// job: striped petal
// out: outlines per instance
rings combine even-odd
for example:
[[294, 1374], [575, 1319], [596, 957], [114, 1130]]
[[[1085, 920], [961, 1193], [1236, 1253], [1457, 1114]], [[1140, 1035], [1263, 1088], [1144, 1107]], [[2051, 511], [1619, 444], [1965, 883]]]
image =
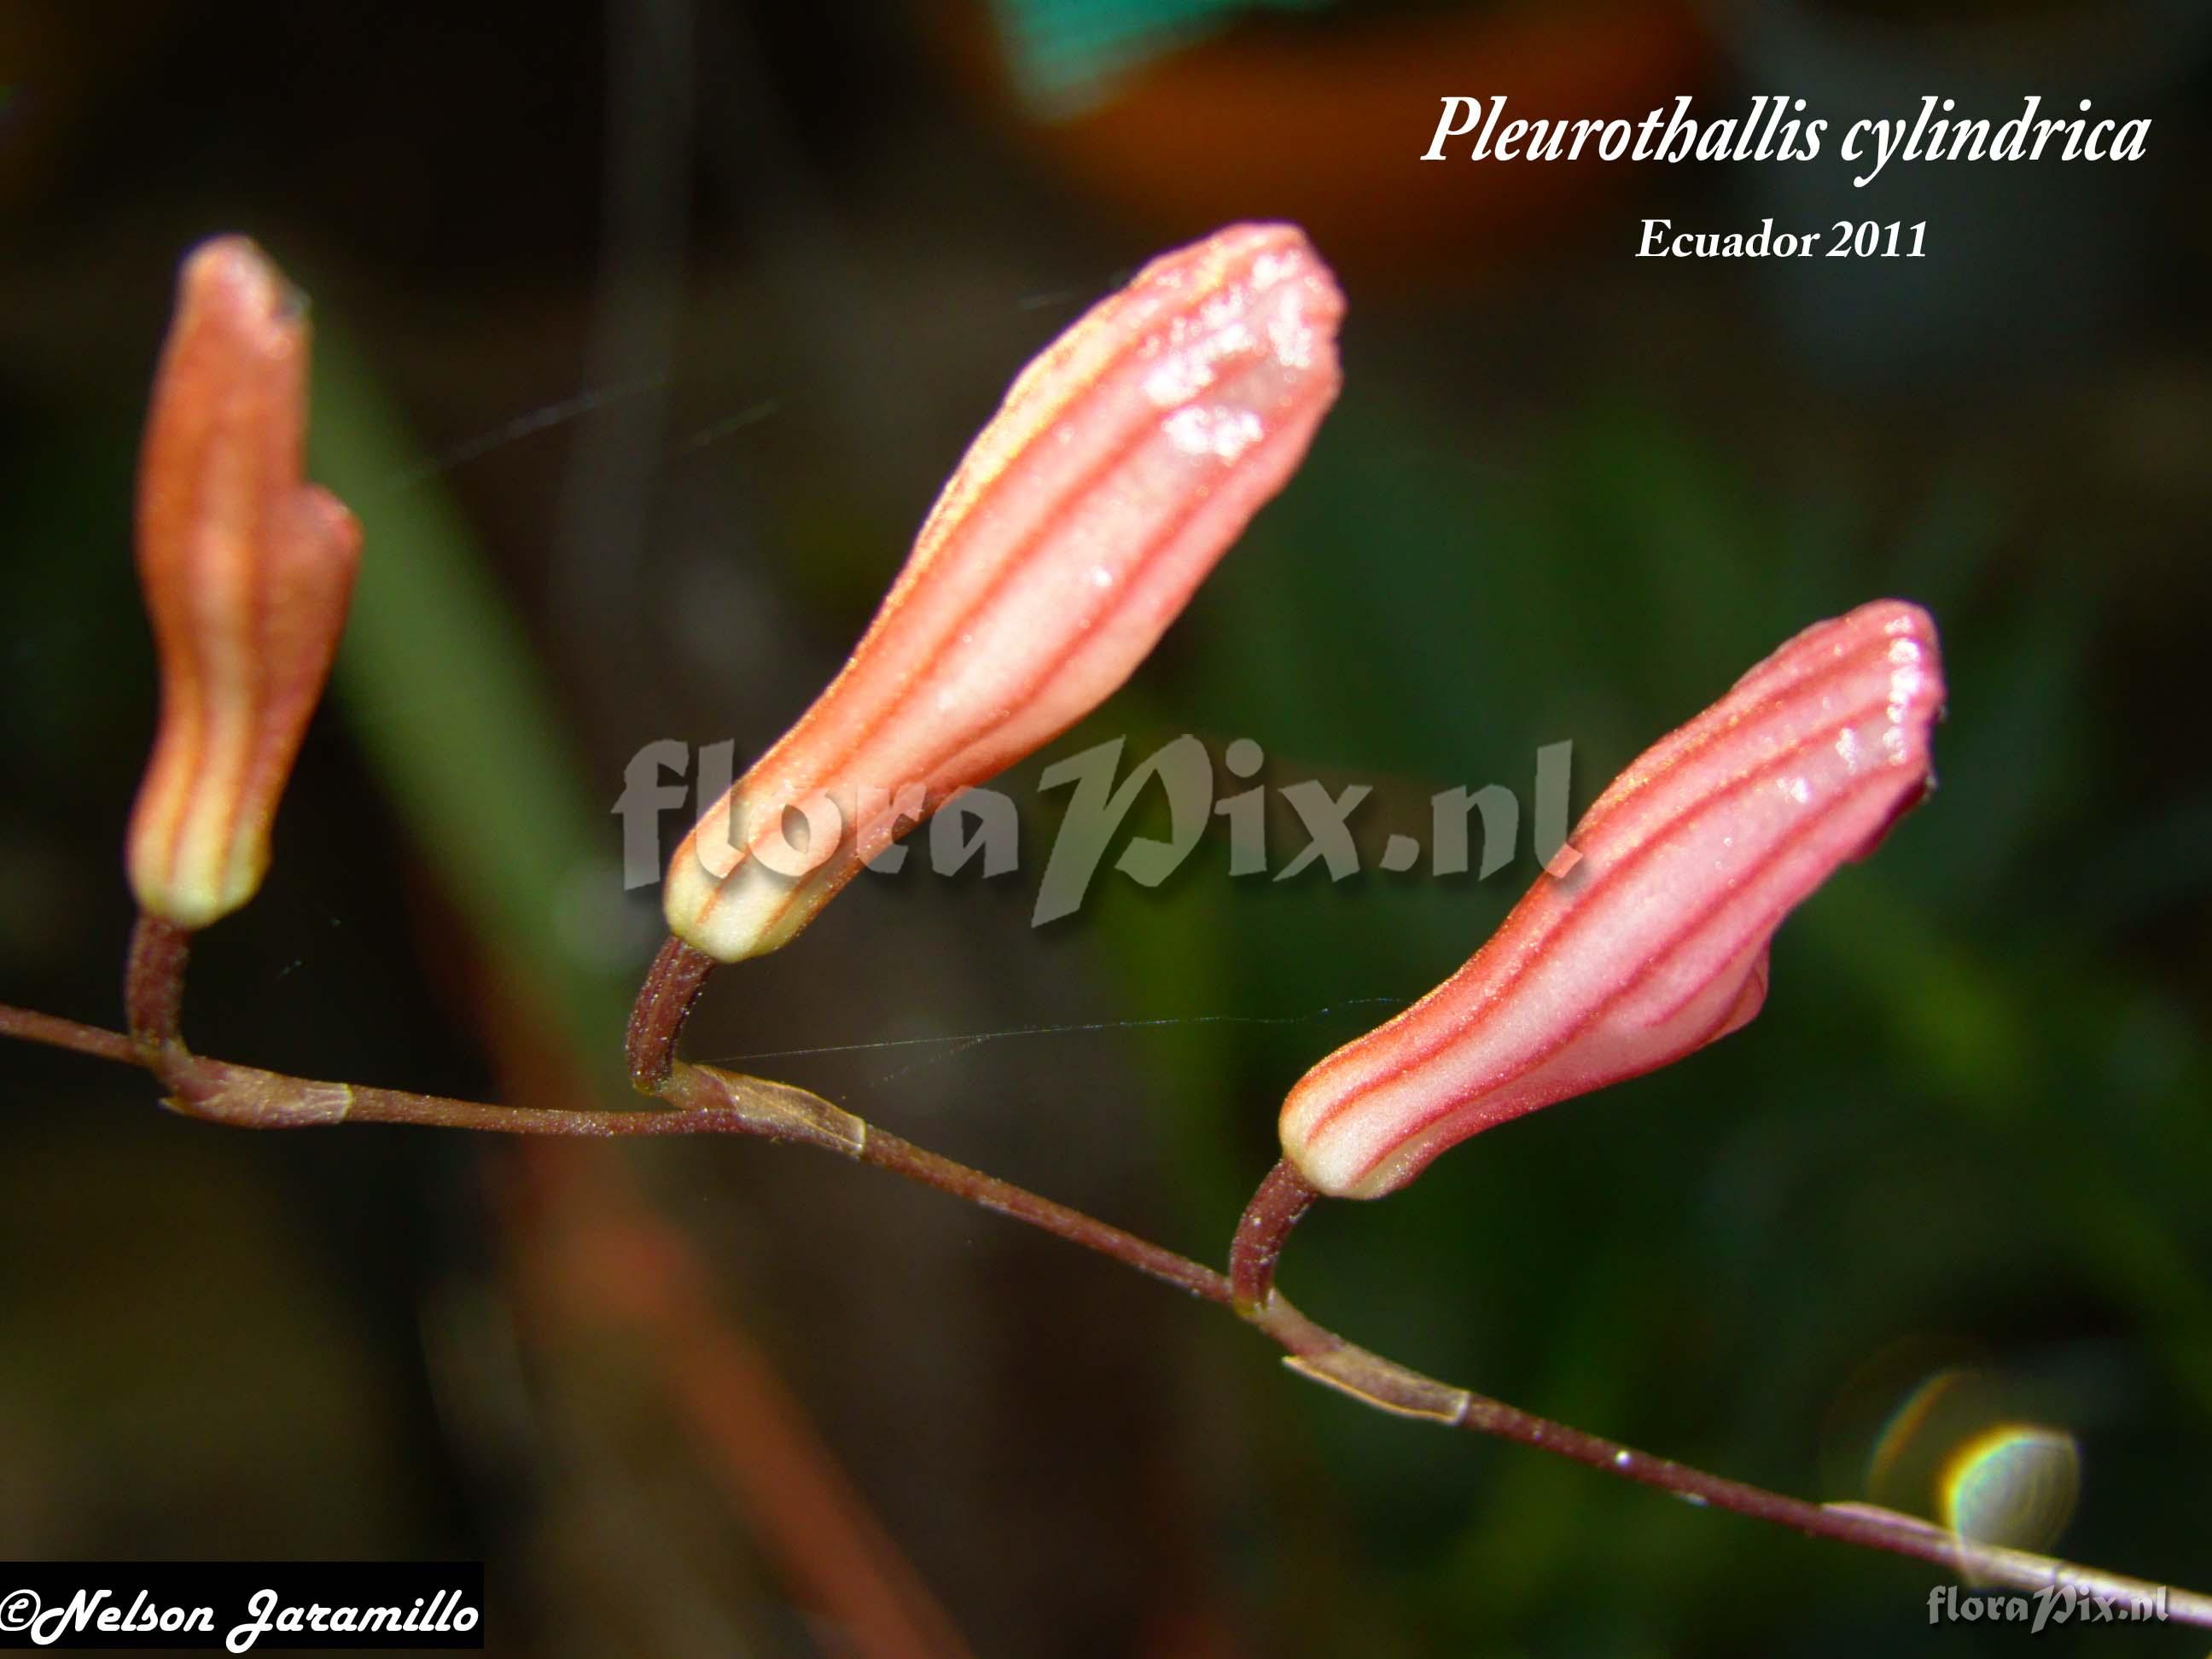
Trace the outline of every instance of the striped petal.
[[1339, 386], [1334, 334], [1343, 304], [1331, 276], [1295, 227], [1245, 224], [1158, 259], [1085, 317], [1023, 372], [946, 486], [879, 613], [838, 677], [792, 730], [706, 813], [673, 858], [664, 896], [672, 932], [709, 957], [734, 962], [787, 943], [862, 866], [961, 788], [988, 778], [1067, 728], [1123, 683], [1249, 521], [1294, 471]]
[[1376, 1197], [1403, 1185], [1444, 1149], [1499, 1121], [1662, 1066], [1739, 1028], [1757, 1012], [1765, 993], [1769, 941], [1782, 919], [1843, 863], [1864, 856], [1932, 783], [1929, 734], [1944, 698], [1936, 629], [1912, 605], [1881, 600], [1805, 631], [1748, 673], [1715, 706], [1639, 757], [1591, 806], [1561, 857], [1459, 973], [1401, 1015], [1322, 1060], [1290, 1093], [1279, 1125], [1286, 1156], [1310, 1183], [1330, 1195]]
[[270, 827], [309, 718], [322, 692], [350, 596], [361, 541], [358, 524], [334, 495], [301, 479], [309, 338], [296, 297], [252, 242], [234, 236], [201, 245], [182, 267], [177, 308], [157, 373], [140, 470], [137, 560], [159, 656], [161, 707], [155, 744], [129, 829], [126, 864], [141, 908], [187, 930], [203, 927], [246, 903], [268, 866]]

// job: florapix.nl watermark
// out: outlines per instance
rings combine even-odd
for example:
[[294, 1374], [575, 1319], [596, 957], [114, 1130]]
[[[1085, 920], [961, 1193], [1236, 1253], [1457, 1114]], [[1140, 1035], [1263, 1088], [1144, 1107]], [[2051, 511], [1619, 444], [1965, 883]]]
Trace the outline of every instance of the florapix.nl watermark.
[[[1330, 881], [1343, 881], [1369, 867], [1354, 822], [1376, 794], [1373, 784], [1304, 779], [1285, 784], [1254, 783], [1267, 763], [1261, 744], [1247, 738], [1228, 742], [1218, 757], [1195, 734], [1182, 734], [1125, 769], [1126, 738], [1113, 738], [1052, 763], [1038, 777], [1040, 791], [1067, 790], [1066, 805], [1048, 841], [1030, 921], [1037, 927], [1075, 914], [1087, 899], [1109, 852], [1121, 843], [1111, 867], [1142, 887], [1157, 888], [1197, 855], [1210, 828], [1221, 823], [1227, 876], [1289, 881], [1319, 866]], [[936, 804], [921, 782], [885, 781], [841, 802], [820, 793], [783, 806], [769, 824], [744, 824], [739, 801], [730, 832], [757, 864], [793, 883], [830, 859], [856, 823], [922, 826], [927, 831], [884, 848], [865, 867], [888, 877], [919, 866], [942, 878], [977, 868], [985, 878], [1016, 874], [1023, 865], [1022, 814], [1013, 796], [989, 787], [970, 787]], [[1562, 875], [1578, 860], [1568, 840], [1571, 744], [1564, 740], [1536, 750], [1528, 812], [1513, 790], [1499, 783], [1443, 789], [1429, 797], [1424, 836], [1395, 830], [1382, 839], [1370, 866], [1392, 873], [1486, 878], [1514, 860], [1526, 820], [1536, 862]], [[733, 741], [692, 747], [672, 738], [644, 744], [629, 761], [613, 814], [621, 821], [624, 890], [654, 885], [664, 875], [665, 814], [720, 799], [735, 781]], [[1129, 818], [1149, 801], [1164, 803], [1168, 835], [1123, 834]]]
[[2026, 1626], [2031, 1636], [2053, 1626], [2164, 1622], [2169, 1618], [2170, 1588], [2160, 1585], [2110, 1587], [2078, 1582], [2046, 1584], [2033, 1590], [1961, 1589], [1956, 1585], [1938, 1586], [1929, 1591], [1927, 1602], [1929, 1624], [1998, 1623]]

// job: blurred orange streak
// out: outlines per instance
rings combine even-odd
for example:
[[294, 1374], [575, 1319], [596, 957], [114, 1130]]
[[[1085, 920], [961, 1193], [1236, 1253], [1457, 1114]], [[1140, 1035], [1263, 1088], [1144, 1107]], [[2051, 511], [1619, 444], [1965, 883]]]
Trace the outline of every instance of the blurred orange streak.
[[1056, 121], [1036, 120], [1018, 106], [980, 8], [938, 38], [966, 80], [1086, 190], [1161, 238], [1193, 234], [1232, 218], [1281, 217], [1301, 224], [1342, 271], [1417, 276], [1438, 265], [1513, 251], [1572, 217], [1626, 172], [1600, 161], [1468, 161], [1466, 137], [1448, 143], [1449, 159], [1423, 163], [1445, 95], [1510, 97], [1505, 118], [1628, 118], [1698, 89], [1709, 74], [1713, 50], [1688, 0], [1587, 0], [1586, 3], [1483, 6], [1365, 24], [1342, 20], [1249, 25], [1163, 58], [1127, 77], [1102, 105]]
[[[955, 1626], [847, 1479], [765, 1355], [737, 1330], [690, 1242], [653, 1210], [619, 1148], [527, 1139], [511, 1152], [517, 1199], [507, 1216], [523, 1299], [556, 1326], [629, 1334], [665, 1391], [670, 1407], [699, 1446], [706, 1468], [746, 1522], [793, 1599], [835, 1626], [852, 1651], [887, 1659], [953, 1659], [969, 1651]], [[484, 1031], [501, 1072], [506, 1098], [563, 1109], [596, 1109], [604, 1103], [511, 1000], [484, 995]]]

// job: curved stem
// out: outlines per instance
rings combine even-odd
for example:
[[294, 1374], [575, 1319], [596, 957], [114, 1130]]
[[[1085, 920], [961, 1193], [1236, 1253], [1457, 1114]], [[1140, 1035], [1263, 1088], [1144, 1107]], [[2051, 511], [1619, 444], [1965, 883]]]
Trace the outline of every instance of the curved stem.
[[[811, 1142], [1025, 1223], [1218, 1305], [1237, 1305], [1232, 1279], [1165, 1248], [864, 1124], [800, 1090], [690, 1066], [675, 1072], [671, 1088], [686, 1104], [634, 1111], [571, 1111], [512, 1108], [290, 1077], [190, 1056], [166, 1065], [120, 1034], [0, 1005], [0, 1034], [160, 1072], [181, 1109], [240, 1126], [269, 1127], [348, 1121], [405, 1123], [520, 1133], [592, 1136], [729, 1133]], [[1253, 1326], [1280, 1346], [1292, 1370], [1379, 1410], [1516, 1442], [1682, 1498], [1829, 1540], [1924, 1561], [1974, 1582], [2029, 1591], [2071, 1589], [2096, 1598], [2160, 1606], [2172, 1620], [2212, 1628], [2212, 1597], [2021, 1551], [1980, 1545], [1923, 1520], [1865, 1504], [1815, 1504], [1658, 1457], [1420, 1374], [1352, 1344], [1306, 1317], [1266, 1283], [1283, 1238], [1311, 1201], [1278, 1166], [1253, 1202], [1264, 1220], [1243, 1250], [1249, 1284], [1265, 1292], [1243, 1312]]]
[[642, 982], [626, 1032], [626, 1050], [633, 1085], [642, 1094], [659, 1095], [669, 1080], [680, 1035], [716, 961], [672, 934], [664, 943]]
[[1279, 1256], [1291, 1231], [1321, 1195], [1287, 1158], [1279, 1161], [1264, 1177], [1240, 1220], [1231, 1242], [1231, 1273], [1236, 1311], [1247, 1319], [1256, 1318], [1273, 1296], [1273, 1281]]

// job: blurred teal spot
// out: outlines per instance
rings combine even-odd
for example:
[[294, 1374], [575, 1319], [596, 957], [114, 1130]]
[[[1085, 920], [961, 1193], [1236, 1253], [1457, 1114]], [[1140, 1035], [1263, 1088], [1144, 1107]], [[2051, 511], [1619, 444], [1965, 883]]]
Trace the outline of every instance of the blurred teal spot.
[[1036, 111], [1047, 118], [1072, 114], [1105, 96], [1114, 79], [1229, 26], [1247, 11], [1313, 9], [1319, 0], [996, 0], [994, 12], [1016, 86]]

